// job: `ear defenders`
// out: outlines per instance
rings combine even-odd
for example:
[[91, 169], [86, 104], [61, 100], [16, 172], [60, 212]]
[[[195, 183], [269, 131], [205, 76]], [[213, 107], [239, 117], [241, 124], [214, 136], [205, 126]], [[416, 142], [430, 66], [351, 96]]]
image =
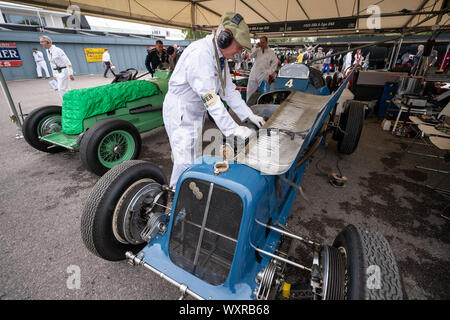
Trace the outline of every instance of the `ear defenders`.
[[219, 35], [217, 39], [217, 43], [219, 48], [224, 49], [228, 48], [231, 44], [233, 40], [233, 35], [231, 31], [227, 29], [225, 29], [219, 33]]
[[[234, 38], [232, 33], [230, 30], [226, 29], [222, 31], [219, 34], [217, 41], [219, 48], [224, 49], [225, 49], [230, 46]], [[238, 26], [243, 19], [243, 17], [239, 14], [235, 14], [231, 20], [231, 22]]]

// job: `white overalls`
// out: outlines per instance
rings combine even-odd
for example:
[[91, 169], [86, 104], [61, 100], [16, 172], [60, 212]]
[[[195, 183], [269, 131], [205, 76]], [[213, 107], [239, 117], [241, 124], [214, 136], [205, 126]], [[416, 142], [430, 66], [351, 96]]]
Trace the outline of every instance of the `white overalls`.
[[39, 51], [35, 52], [37, 53], [33, 52], [33, 56], [36, 63], [36, 68], [37, 74], [39, 78], [42, 77], [42, 69], [44, 70], [47, 78], [51, 77], [50, 76], [48, 71], [46, 62], [43, 56], [43, 53]]
[[53, 45], [48, 49], [46, 50], [52, 69], [53, 75], [56, 79], [58, 87], [58, 92], [62, 98], [64, 94], [70, 90], [69, 79], [70, 75], [73, 75], [72, 65], [69, 59], [62, 49], [59, 48]]
[[[231, 117], [220, 98], [224, 100], [242, 121], [246, 119], [253, 114], [241, 97], [240, 93], [235, 90], [226, 61], [224, 65], [224, 73], [225, 93], [223, 90], [219, 75], [216, 57], [216, 53], [213, 42], [213, 35], [209, 35], [204, 38], [192, 43], [184, 50], [177, 63], [169, 82], [169, 89], [163, 104], [163, 118], [172, 151], [174, 164], [170, 181], [170, 186], [175, 187], [179, 177], [195, 160], [200, 154], [200, 144], [205, 114], [207, 110], [213, 118], [217, 126], [225, 136], [231, 135], [239, 126]], [[217, 48], [218, 57], [222, 57], [221, 51]]]
[[263, 53], [262, 48], [254, 47], [250, 55], [250, 59], [255, 58], [249, 77], [247, 88], [247, 102], [252, 94], [257, 91], [259, 87], [263, 80], [268, 81], [270, 75], [276, 71], [278, 65], [276, 56], [274, 52], [271, 48], [266, 48]]

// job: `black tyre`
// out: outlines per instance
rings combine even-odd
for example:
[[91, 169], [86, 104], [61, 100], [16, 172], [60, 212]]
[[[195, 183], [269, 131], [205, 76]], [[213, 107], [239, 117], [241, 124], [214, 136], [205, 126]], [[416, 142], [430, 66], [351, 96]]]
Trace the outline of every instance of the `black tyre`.
[[351, 101], [349, 105], [341, 116], [339, 126], [345, 133], [341, 132], [337, 132], [338, 146], [339, 152], [346, 154], [350, 154], [354, 152], [359, 142], [363, 126], [364, 118], [364, 105], [359, 102], [355, 101]]
[[[168, 184], [166, 178], [158, 167], [148, 162], [136, 160], [132, 160], [120, 164], [109, 171], [98, 181], [92, 190], [85, 204], [81, 220], [81, 235], [86, 248], [94, 254], [109, 261], [117, 261], [125, 259], [125, 254], [128, 250], [135, 253], [142, 249], [146, 244], [138, 235], [146, 223], [145, 210], [144, 206], [149, 202], [143, 200], [139, 202], [142, 206], [139, 210], [127, 210], [133, 214], [129, 218], [124, 217], [132, 198], [147, 186], [156, 185], [152, 197], [160, 191], [160, 186]], [[165, 206], [167, 202], [167, 192], [156, 202]], [[131, 238], [130, 242], [126, 238]]]
[[62, 127], [61, 121], [62, 107], [53, 105], [49, 106], [46, 106], [33, 110], [26, 118], [23, 125], [23, 132], [24, 138], [30, 146], [38, 150], [49, 153], [56, 153], [67, 149], [60, 146], [56, 146], [40, 140], [41, 137], [51, 133], [61, 131]]
[[126, 121], [118, 119], [106, 119], [98, 122], [88, 129], [81, 139], [80, 148], [80, 156], [83, 163], [88, 170], [100, 176], [116, 165], [125, 161], [136, 159], [139, 157], [141, 146], [141, 138], [139, 133], [135, 126]]
[[351, 300], [399, 300], [407, 298], [405, 293], [402, 279], [393, 253], [388, 242], [382, 235], [377, 232], [368, 230], [363, 230], [353, 225], [348, 225], [336, 238], [333, 245], [344, 257], [346, 268], [345, 298]]
[[339, 73], [337, 72], [336, 71], [333, 75], [331, 85], [331, 92], [333, 92], [337, 90], [339, 86], [340, 80]]
[[309, 75], [309, 80], [310, 84], [314, 86], [317, 89], [324, 87], [326, 84], [322, 74], [321, 71], [316, 69], [312, 67], [309, 67], [310, 74]]
[[332, 84], [333, 78], [330, 76], [326, 76], [325, 80], [327, 88], [328, 88], [331, 93], [332, 91]]

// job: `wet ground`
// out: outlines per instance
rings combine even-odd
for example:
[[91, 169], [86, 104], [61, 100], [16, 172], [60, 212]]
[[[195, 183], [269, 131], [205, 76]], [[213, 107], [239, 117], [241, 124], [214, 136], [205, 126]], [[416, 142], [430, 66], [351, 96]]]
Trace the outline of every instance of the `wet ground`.
[[[0, 247], [2, 252], [0, 262], [0, 299], [175, 299], [179, 297], [178, 289], [142, 268], [132, 268], [124, 262], [110, 263], [94, 256], [83, 246], [80, 233], [80, 219], [84, 203], [99, 177], [85, 170], [77, 152], [65, 152], [51, 155], [35, 150], [24, 141], [15, 139], [16, 127], [8, 120], [8, 109], [2, 96], [0, 103], [0, 199]], [[442, 182], [440, 187], [450, 189], [450, 180], [440, 174], [415, 168], [416, 164], [449, 171], [449, 165], [438, 159], [428, 159], [403, 152], [410, 140], [393, 136], [381, 128], [380, 121], [374, 117], [368, 117], [365, 122], [359, 148], [351, 155], [341, 155], [336, 152], [336, 143], [330, 139], [328, 147], [321, 146], [310, 163], [302, 183], [306, 199], [297, 196], [289, 222], [289, 228], [297, 233], [308, 236], [319, 242], [331, 244], [339, 232], [349, 223], [378, 231], [388, 239], [395, 255], [404, 280], [406, 292], [410, 299], [450, 299], [450, 277], [448, 271], [450, 252], [449, 222], [441, 217], [440, 213], [449, 203], [449, 199], [427, 187]], [[45, 80], [9, 81], [10, 90], [16, 103], [20, 102], [25, 114], [42, 105], [61, 104], [59, 96], [52, 91]], [[159, 128], [143, 135], [143, 150], [140, 158], [154, 162], [169, 176], [172, 168], [168, 141], [164, 128]], [[112, 80], [97, 75], [77, 77], [71, 84], [73, 88], [89, 87], [108, 83]], [[326, 174], [340, 171], [349, 179], [344, 188], [335, 188], [328, 181]], [[309, 259], [302, 246], [294, 243], [290, 251], [300, 259]], [[73, 270], [80, 270], [80, 287], [73, 286]], [[421, 146], [414, 146], [415, 150], [421, 150]], [[207, 127], [213, 126], [207, 119]], [[436, 148], [429, 152], [440, 152]]]

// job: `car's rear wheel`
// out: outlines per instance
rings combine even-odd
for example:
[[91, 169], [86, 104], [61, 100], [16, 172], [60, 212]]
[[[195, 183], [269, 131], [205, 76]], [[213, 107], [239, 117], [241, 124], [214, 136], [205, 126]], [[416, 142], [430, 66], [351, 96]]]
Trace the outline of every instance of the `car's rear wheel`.
[[80, 157], [87, 169], [100, 176], [118, 164], [126, 161], [135, 159], [139, 157], [141, 146], [141, 138], [137, 129], [130, 123], [126, 121], [118, 119], [107, 119], [98, 122], [90, 128], [86, 132], [81, 140], [80, 147]]
[[357, 101], [351, 101], [349, 105], [340, 118], [339, 126], [344, 132], [337, 131], [338, 149], [340, 153], [349, 154], [353, 153], [356, 149], [359, 142], [363, 126], [364, 118], [364, 105]]
[[96, 184], [92, 190], [85, 204], [81, 220], [81, 235], [86, 248], [94, 254], [104, 259], [111, 261], [123, 260], [127, 251], [135, 253], [142, 249], [146, 243], [140, 236], [150, 218], [163, 212], [167, 202], [167, 193], [162, 191], [162, 185], [166, 185], [167, 181], [165, 176], [158, 167], [148, 162], [134, 160], [119, 164], [105, 174]]
[[62, 108], [59, 106], [52, 106], [46, 106], [33, 110], [27, 117], [24, 122], [22, 131], [23, 131], [24, 138], [28, 144], [38, 150], [49, 153], [58, 153], [66, 149], [62, 147], [53, 145], [44, 141], [40, 140], [40, 138], [51, 133], [62, 131]]

